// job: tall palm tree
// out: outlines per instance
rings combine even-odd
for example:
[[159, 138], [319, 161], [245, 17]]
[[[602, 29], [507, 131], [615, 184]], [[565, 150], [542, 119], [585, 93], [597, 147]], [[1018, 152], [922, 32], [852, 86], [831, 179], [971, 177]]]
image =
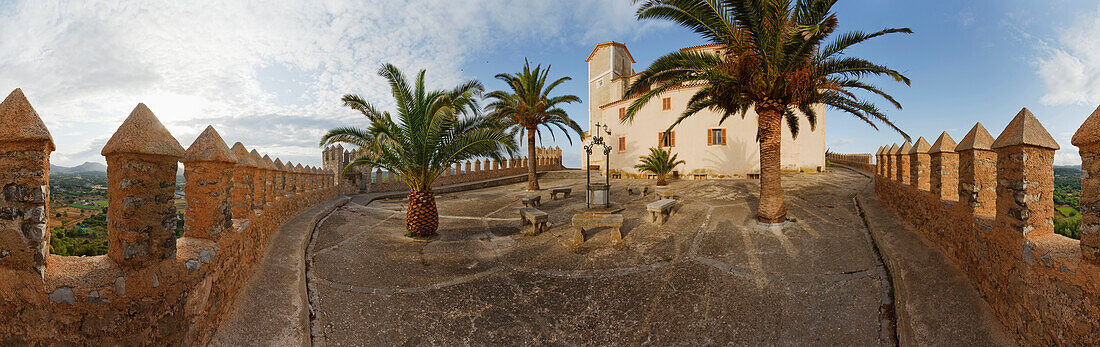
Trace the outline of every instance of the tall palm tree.
[[900, 105], [895, 99], [872, 84], [860, 80], [864, 76], [883, 75], [908, 85], [910, 80], [893, 69], [844, 54], [846, 49], [869, 39], [893, 33], [912, 33], [908, 28], [887, 29], [871, 33], [857, 32], [846, 33], [825, 44], [825, 40], [836, 28], [839, 20], [831, 10], [836, 0], [647, 0], [637, 9], [636, 18], [670, 20], [692, 30], [718, 47], [717, 54], [695, 50], [670, 53], [657, 59], [650, 67], [634, 78], [625, 95], [639, 97], [628, 107], [624, 121], [631, 121], [638, 110], [654, 98], [667, 90], [689, 84], [698, 84], [702, 87], [691, 97], [685, 110], [668, 129], [672, 129], [683, 120], [703, 110], [711, 110], [718, 113], [720, 123], [732, 115], [745, 116], [751, 108], [757, 115], [761, 188], [757, 219], [765, 224], [786, 221], [786, 209], [782, 194], [780, 167], [781, 122], [785, 120], [793, 135], [797, 137], [799, 117], [805, 117], [813, 131], [816, 125], [815, 106], [822, 105], [850, 114], [878, 130], [875, 120], [895, 130], [908, 139], [875, 105], [858, 97], [854, 92], [861, 91], [880, 96], [900, 110]]
[[476, 157], [488, 157], [499, 160], [504, 158], [504, 152], [511, 153], [518, 148], [513, 137], [502, 129], [501, 124], [480, 114], [477, 100], [484, 88], [478, 81], [471, 81], [461, 84], [450, 90], [425, 90], [425, 70], [420, 70], [412, 86], [394, 65], [385, 64], [377, 73], [389, 82], [396, 105], [396, 121], [389, 111], [381, 111], [358, 95], [347, 94], [342, 98], [344, 105], [362, 113], [370, 123], [367, 129], [344, 127], [332, 129], [321, 138], [320, 146], [338, 143], [345, 143], [365, 148], [364, 154], [354, 159], [345, 170], [364, 165], [384, 169], [397, 175], [409, 188], [406, 225], [409, 237], [428, 237], [438, 229], [438, 213], [431, 187], [435, 179], [455, 163]]
[[666, 179], [668, 174], [677, 166], [685, 163], [685, 160], [678, 160], [678, 155], [659, 147], [650, 147], [650, 155], [640, 157], [640, 163], [635, 165], [635, 169], [655, 174], [657, 178], [656, 186], [662, 186], [667, 185]]
[[516, 74], [504, 73], [494, 76], [507, 83], [511, 91], [493, 91], [486, 95], [492, 101], [487, 107], [491, 117], [498, 119], [519, 136], [526, 135], [529, 162], [528, 171], [528, 190], [539, 190], [536, 162], [536, 135], [541, 142], [542, 135], [540, 127], [549, 131], [552, 138], [554, 137], [554, 128], [560, 129], [571, 143], [570, 129], [582, 137], [583, 131], [578, 124], [570, 118], [560, 105], [580, 101], [576, 95], [550, 96], [553, 89], [571, 78], [563, 77], [548, 83], [549, 65], [544, 71], [539, 64], [533, 70], [525, 59], [525, 65], [522, 71]]

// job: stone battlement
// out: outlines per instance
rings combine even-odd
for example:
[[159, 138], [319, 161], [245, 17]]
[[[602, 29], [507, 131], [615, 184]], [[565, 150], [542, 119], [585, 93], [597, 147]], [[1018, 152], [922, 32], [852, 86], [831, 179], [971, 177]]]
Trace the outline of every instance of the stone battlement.
[[[231, 149], [213, 127], [209, 127], [185, 150], [143, 103], [138, 105], [101, 150], [108, 164], [108, 254], [100, 256], [74, 257], [49, 255], [49, 158], [54, 146], [50, 132], [18, 88], [0, 104], [0, 186], [4, 187], [0, 207], [0, 342], [6, 344], [144, 345], [154, 341], [165, 344], [205, 344], [232, 305], [265, 249], [267, 242], [285, 220], [309, 207], [347, 192], [351, 186], [337, 182], [332, 171], [296, 165], [286, 165], [236, 143]], [[175, 238], [176, 212], [173, 200], [179, 162], [184, 164], [186, 207], [183, 237]]]
[[874, 155], [879, 165], [856, 167], [875, 174], [875, 193], [900, 216], [926, 236], [928, 240], [954, 261], [971, 280], [1005, 326], [1026, 345], [1093, 345], [1100, 332], [1100, 177], [1100, 111], [1099, 107], [1077, 132], [1072, 141], [1078, 147], [1083, 161], [1081, 211], [1084, 217], [1080, 242], [1054, 233], [1053, 161], [1058, 145], [1030, 111], [1023, 109], [995, 139], [978, 123], [958, 144], [945, 132], [932, 144], [921, 138], [914, 144], [884, 146]]
[[[505, 159], [500, 161], [491, 159], [479, 159], [457, 163], [451, 168], [446, 169], [432, 185], [439, 186], [479, 181], [491, 179], [526, 174], [528, 169], [529, 159], [525, 156]], [[362, 166], [348, 170], [343, 177], [357, 186], [363, 191], [372, 192], [393, 192], [407, 190], [408, 186], [392, 173], [386, 172], [379, 169], [372, 172], [370, 166]], [[358, 156], [365, 154], [362, 149], [350, 150], [344, 149], [341, 145], [325, 147], [323, 154], [324, 169], [333, 172], [344, 172], [345, 167]], [[558, 147], [537, 147], [536, 152], [536, 167], [539, 172], [561, 170], [565, 168], [562, 163], [562, 150]]]
[[849, 167], [861, 170], [870, 173], [875, 171], [874, 156], [870, 154], [843, 154], [828, 152], [826, 156], [830, 163], [843, 165]]

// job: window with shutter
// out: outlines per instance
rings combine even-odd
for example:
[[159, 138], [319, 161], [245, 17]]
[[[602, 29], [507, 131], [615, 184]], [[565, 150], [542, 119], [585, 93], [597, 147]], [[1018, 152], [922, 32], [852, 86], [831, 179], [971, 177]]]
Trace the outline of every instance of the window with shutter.
[[674, 136], [672, 133], [660, 132], [658, 135], [658, 147], [669, 147], [673, 146], [674, 142]]
[[619, 108], [619, 119], [621, 120], [625, 118], [626, 113], [625, 108]]
[[725, 129], [720, 129], [714, 128], [716, 129], [708, 129], [708, 145], [726, 145], [725, 136]]
[[673, 132], [670, 132], [670, 147], [675, 147], [675, 131], [671, 131]]
[[618, 150], [619, 152], [623, 152], [626, 151], [626, 138], [624, 137], [619, 137], [618, 140]]
[[671, 110], [671, 98], [670, 98], [667, 97], [662, 99], [663, 105], [662, 109], [668, 111], [666, 110]]

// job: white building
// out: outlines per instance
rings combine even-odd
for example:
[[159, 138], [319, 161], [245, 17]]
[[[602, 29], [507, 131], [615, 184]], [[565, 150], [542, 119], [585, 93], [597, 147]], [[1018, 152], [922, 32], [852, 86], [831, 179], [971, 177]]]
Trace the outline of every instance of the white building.
[[[589, 129], [594, 131], [596, 123], [608, 124], [611, 135], [604, 138], [612, 147], [610, 168], [612, 172], [637, 177], [642, 175], [632, 167], [639, 162], [639, 157], [648, 155], [650, 148], [660, 145], [679, 155], [687, 163], [676, 168], [676, 174], [688, 178], [742, 177], [759, 172], [759, 145], [756, 140], [757, 116], [752, 110], [744, 118], [733, 116], [719, 125], [720, 114], [709, 110], [704, 110], [680, 123], [665, 141], [661, 135], [684, 110], [689, 99], [701, 87], [687, 86], [668, 91], [652, 100], [639, 111], [632, 122], [623, 123], [619, 121], [634, 98], [623, 98], [623, 93], [635, 73], [632, 65], [635, 61], [624, 43], [606, 42], [597, 45], [587, 58], [589, 86]], [[812, 132], [808, 122], [801, 116], [799, 137], [794, 140], [784, 120], [782, 144], [782, 169], [792, 171], [813, 171], [825, 166], [824, 112], [819, 108], [816, 127]], [[603, 168], [604, 155], [594, 153], [590, 161], [593, 168]], [[716, 45], [688, 47], [682, 50], [718, 50]]]

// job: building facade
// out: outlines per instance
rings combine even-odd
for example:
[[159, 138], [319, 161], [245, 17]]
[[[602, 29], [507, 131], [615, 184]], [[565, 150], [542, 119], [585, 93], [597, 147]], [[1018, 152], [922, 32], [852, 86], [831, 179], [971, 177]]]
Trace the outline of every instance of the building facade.
[[[639, 157], [648, 155], [650, 147], [663, 147], [679, 155], [686, 163], [677, 167], [675, 174], [688, 179], [743, 177], [759, 173], [759, 146], [756, 140], [757, 116], [752, 110], [743, 118], [734, 116], [719, 124], [720, 114], [710, 110], [704, 110], [680, 123], [667, 137], [662, 134], [685, 109], [689, 99], [702, 86], [688, 85], [667, 91], [644, 106], [631, 122], [620, 122], [634, 97], [622, 97], [632, 78], [636, 75], [632, 66], [635, 62], [624, 43], [606, 42], [597, 45], [587, 58], [589, 93], [589, 130], [594, 131], [597, 124], [607, 124], [610, 135], [604, 134], [606, 142], [613, 147], [610, 156], [611, 173], [632, 177], [644, 177], [642, 173], [632, 167], [639, 162]], [[799, 137], [793, 138], [785, 121], [782, 126], [782, 169], [790, 171], [814, 171], [825, 166], [824, 111], [818, 108], [816, 129], [812, 130], [807, 120], [800, 116]], [[604, 168], [604, 157], [602, 153], [590, 157], [591, 168]], [[717, 52], [718, 46], [708, 45], [686, 48], [682, 51], [696, 50]]]

